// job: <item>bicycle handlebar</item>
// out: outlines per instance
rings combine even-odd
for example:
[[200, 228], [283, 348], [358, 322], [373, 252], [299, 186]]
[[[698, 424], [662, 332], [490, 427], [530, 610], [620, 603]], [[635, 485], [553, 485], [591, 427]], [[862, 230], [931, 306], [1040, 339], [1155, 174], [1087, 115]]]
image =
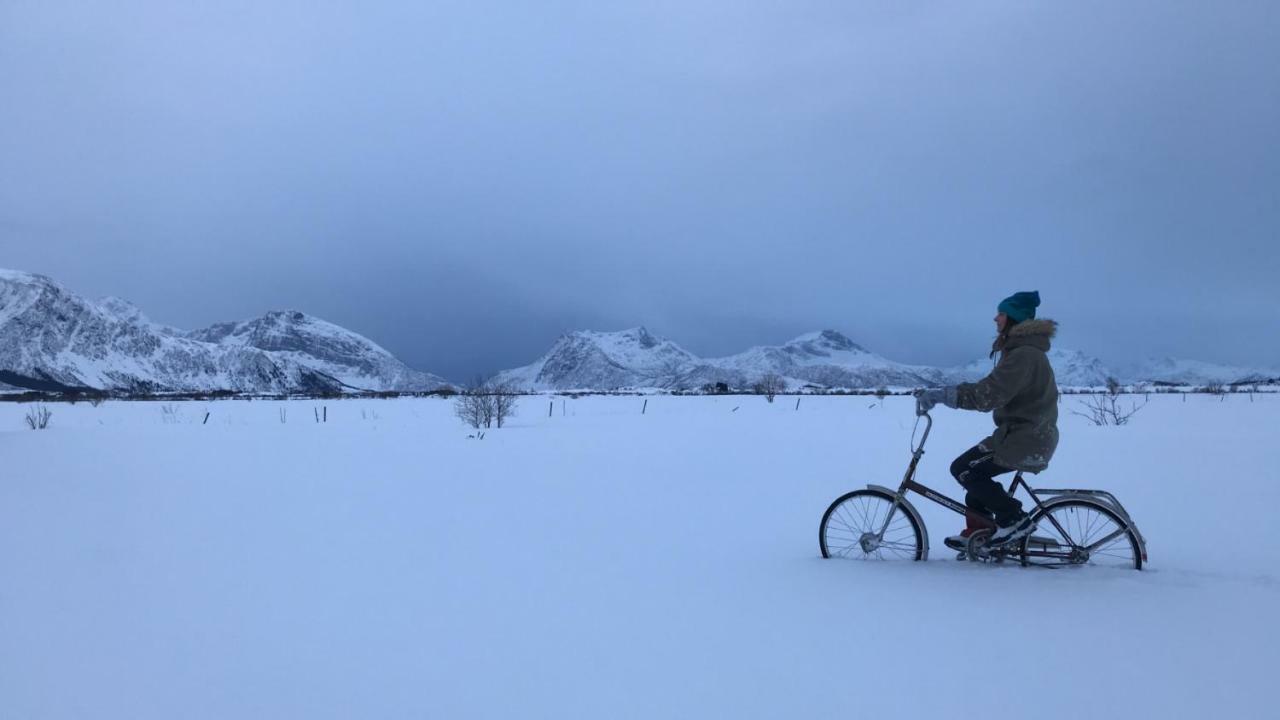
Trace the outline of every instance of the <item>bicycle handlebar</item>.
[[917, 408], [917, 415], [916, 428], [918, 428], [919, 419], [922, 417], [926, 419], [926, 428], [921, 438], [918, 447], [914, 441], [916, 431], [913, 427], [913, 432], [911, 449], [913, 454], [922, 452], [932, 427], [933, 421], [931, 416], [927, 410], [921, 412]]

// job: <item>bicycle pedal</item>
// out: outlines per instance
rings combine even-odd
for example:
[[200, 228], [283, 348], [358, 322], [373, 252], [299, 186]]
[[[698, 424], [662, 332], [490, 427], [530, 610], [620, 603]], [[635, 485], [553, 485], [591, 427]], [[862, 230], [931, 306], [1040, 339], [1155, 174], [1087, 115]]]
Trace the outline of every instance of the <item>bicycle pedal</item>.
[[989, 562], [991, 558], [990, 553], [986, 547], [986, 544], [993, 531], [989, 529], [981, 529], [973, 532], [969, 535], [966, 549], [963, 554], [968, 560], [976, 562], [979, 561]]

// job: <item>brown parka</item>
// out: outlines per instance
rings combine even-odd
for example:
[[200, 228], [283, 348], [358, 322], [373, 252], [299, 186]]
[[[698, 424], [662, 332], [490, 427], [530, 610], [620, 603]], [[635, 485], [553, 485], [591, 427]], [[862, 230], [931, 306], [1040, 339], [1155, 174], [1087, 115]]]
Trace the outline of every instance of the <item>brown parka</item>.
[[1058, 391], [1055, 377], [1047, 356], [1058, 323], [1048, 319], [1030, 319], [1017, 324], [1010, 331], [996, 366], [986, 378], [974, 383], [963, 383], [955, 386], [955, 407], [985, 412], [992, 411], [997, 430], [981, 443], [994, 454], [994, 460], [1002, 466], [1036, 473], [1046, 468], [1058, 444]]

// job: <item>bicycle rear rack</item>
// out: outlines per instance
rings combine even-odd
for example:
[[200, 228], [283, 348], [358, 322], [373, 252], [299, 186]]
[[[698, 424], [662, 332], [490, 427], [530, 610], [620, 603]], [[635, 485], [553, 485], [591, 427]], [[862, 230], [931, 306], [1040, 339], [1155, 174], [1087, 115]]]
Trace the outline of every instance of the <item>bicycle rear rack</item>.
[[1064, 489], [1033, 489], [1027, 484], [1027, 489], [1032, 492], [1034, 496], [1044, 495], [1057, 497], [1072, 496], [1084, 496], [1099, 500], [1119, 515], [1133, 532], [1141, 547], [1143, 562], [1147, 561], [1147, 544], [1145, 538], [1138, 527], [1120, 501], [1110, 492], [1101, 490], [1081, 489], [1072, 488]]

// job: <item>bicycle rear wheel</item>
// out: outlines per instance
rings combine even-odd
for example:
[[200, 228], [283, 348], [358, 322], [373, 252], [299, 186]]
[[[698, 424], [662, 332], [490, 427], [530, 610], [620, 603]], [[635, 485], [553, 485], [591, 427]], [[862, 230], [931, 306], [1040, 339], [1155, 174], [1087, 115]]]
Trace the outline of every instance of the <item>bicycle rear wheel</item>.
[[[922, 560], [925, 554], [922, 541], [923, 533], [912, 515], [900, 507], [895, 508], [894, 495], [877, 490], [866, 489], [849, 492], [835, 500], [827, 509], [820, 524], [819, 535], [822, 557], [867, 560]], [[884, 521], [892, 514], [887, 528]], [[883, 535], [879, 535], [881, 527], [885, 527]]]
[[1128, 522], [1106, 504], [1089, 498], [1072, 498], [1051, 502], [1032, 516], [1038, 528], [1022, 547], [1021, 557], [1024, 562], [1070, 565], [1085, 565], [1141, 570], [1142, 556], [1139, 542]]

